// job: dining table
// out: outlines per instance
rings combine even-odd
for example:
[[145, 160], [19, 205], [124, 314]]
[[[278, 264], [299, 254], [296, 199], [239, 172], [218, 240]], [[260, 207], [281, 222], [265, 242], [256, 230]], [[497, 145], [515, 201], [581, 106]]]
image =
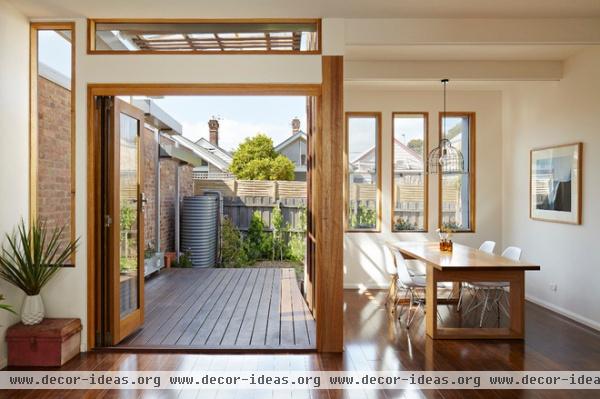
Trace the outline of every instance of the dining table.
[[[540, 266], [529, 262], [512, 260], [505, 257], [489, 253], [453, 242], [452, 251], [441, 251], [439, 241], [397, 241], [388, 243], [400, 252], [405, 258], [421, 260], [426, 264], [426, 291], [425, 306], [426, 334], [433, 339], [523, 339], [525, 330], [525, 271], [531, 271], [540, 270]], [[438, 303], [438, 284], [442, 282], [452, 282], [457, 290], [461, 290], [462, 282], [509, 282], [509, 288], [508, 299], [510, 311], [510, 321], [506, 327], [438, 327], [437, 307]]]

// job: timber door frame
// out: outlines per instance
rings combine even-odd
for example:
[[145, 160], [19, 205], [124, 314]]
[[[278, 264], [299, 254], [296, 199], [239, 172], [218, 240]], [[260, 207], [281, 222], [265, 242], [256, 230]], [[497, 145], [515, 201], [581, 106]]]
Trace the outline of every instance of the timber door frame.
[[[343, 183], [336, 170], [342, 170], [343, 126], [343, 111], [341, 95], [343, 88], [342, 57], [323, 57], [323, 85], [319, 84], [88, 84], [87, 92], [88, 168], [87, 175], [88, 249], [87, 341], [89, 350], [95, 348], [96, 310], [95, 274], [98, 260], [98, 233], [101, 222], [98, 217], [99, 183], [98, 157], [99, 141], [96, 128], [95, 96], [132, 96], [136, 95], [155, 96], [178, 95], [296, 95], [316, 98], [316, 128], [312, 142], [312, 173], [315, 178], [311, 192], [313, 196], [314, 228], [316, 242], [315, 261], [316, 266], [314, 291], [315, 305], [313, 309], [316, 322], [317, 352], [341, 352], [343, 344], [343, 290], [342, 255], [343, 241], [341, 184], [338, 190], [332, 189], [331, 183]], [[340, 195], [331, 195], [331, 191], [339, 191]], [[331, 243], [333, 247], [332, 251], [327, 248]], [[324, 127], [322, 121], [328, 123]]]

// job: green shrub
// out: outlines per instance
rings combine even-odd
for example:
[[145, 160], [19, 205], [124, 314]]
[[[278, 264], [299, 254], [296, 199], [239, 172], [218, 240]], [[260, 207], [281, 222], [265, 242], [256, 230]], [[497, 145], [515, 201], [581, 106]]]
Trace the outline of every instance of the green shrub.
[[229, 267], [238, 268], [248, 266], [248, 258], [244, 249], [243, 242], [240, 232], [232, 222], [230, 219], [224, 219], [221, 226], [221, 262], [219, 267]]
[[352, 209], [350, 211], [350, 228], [376, 228], [377, 219], [376, 210], [372, 209], [361, 203], [356, 210]]
[[244, 242], [244, 250], [250, 263], [254, 263], [258, 260], [263, 258], [263, 252], [266, 246], [266, 242], [267, 236], [264, 231], [264, 227], [261, 214], [259, 211], [255, 211], [252, 216], [250, 223]]
[[286, 258], [287, 250], [285, 238], [285, 232], [289, 229], [289, 225], [285, 223], [281, 209], [279, 202], [273, 210], [272, 215], [272, 222], [273, 226], [272, 235], [272, 239], [273, 243], [272, 248], [272, 253], [271, 260], [282, 260]]
[[180, 255], [178, 259], [175, 260], [172, 264], [173, 267], [180, 268], [190, 268], [193, 266], [191, 257], [191, 253], [188, 249]]
[[416, 230], [417, 228], [417, 224], [410, 223], [409, 221], [401, 217], [399, 217], [394, 220], [394, 230], [397, 231], [409, 231]]

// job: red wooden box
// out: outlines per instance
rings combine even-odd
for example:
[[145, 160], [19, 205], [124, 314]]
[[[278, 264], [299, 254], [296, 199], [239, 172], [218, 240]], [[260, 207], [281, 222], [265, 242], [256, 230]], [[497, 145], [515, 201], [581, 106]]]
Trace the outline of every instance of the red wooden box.
[[32, 366], [57, 367], [62, 365], [75, 356], [80, 353], [81, 333], [82, 326], [80, 319], [66, 318], [45, 318], [39, 325], [28, 326], [18, 323], [8, 328], [6, 336], [8, 347], [8, 366]]

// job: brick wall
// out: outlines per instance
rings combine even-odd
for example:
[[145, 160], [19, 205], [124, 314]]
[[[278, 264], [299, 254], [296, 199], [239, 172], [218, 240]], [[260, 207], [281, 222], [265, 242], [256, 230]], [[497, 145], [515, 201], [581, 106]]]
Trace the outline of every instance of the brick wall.
[[[161, 247], [165, 252], [173, 252], [175, 248], [174, 238], [175, 234], [175, 226], [176, 176], [176, 170], [180, 161], [169, 159], [163, 159], [160, 163], [160, 192], [160, 205], [161, 219], [160, 223]], [[187, 165], [180, 168], [180, 197], [193, 195], [192, 167]], [[161, 143], [167, 144], [169, 140], [161, 136]]]
[[144, 162], [143, 173], [143, 181], [144, 185], [143, 190], [146, 199], [144, 219], [144, 235], [146, 248], [150, 245], [156, 250], [157, 246], [155, 240], [156, 201], [156, 171], [158, 159], [158, 149], [155, 134], [151, 129], [144, 128], [143, 145], [143, 157]]
[[71, 91], [44, 78], [38, 77], [38, 167], [37, 190], [38, 217], [45, 219], [50, 228], [66, 226], [65, 237], [70, 237], [71, 231], [71, 200], [72, 195], [71, 172]]

